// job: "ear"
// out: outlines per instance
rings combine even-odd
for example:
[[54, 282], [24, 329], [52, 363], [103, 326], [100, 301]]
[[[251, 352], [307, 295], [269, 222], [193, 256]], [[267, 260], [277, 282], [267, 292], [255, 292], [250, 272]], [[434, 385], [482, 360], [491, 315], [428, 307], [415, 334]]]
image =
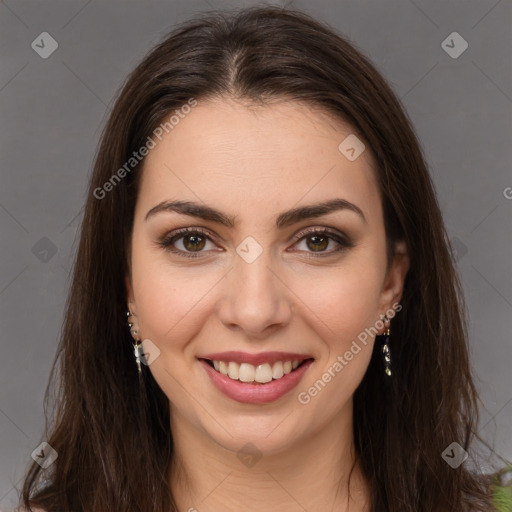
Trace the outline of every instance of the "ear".
[[[388, 310], [393, 309], [393, 304], [399, 303], [402, 297], [405, 279], [410, 266], [410, 259], [408, 254], [407, 247], [404, 241], [399, 241], [395, 243], [393, 259], [387, 273], [381, 293], [380, 302], [380, 314], [384, 316]], [[386, 328], [381, 332], [385, 332]]]

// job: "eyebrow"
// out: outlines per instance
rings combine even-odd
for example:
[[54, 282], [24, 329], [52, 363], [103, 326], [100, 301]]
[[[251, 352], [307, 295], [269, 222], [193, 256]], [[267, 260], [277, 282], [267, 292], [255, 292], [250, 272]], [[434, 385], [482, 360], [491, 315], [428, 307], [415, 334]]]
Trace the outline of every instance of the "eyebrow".
[[[367, 221], [362, 210], [354, 204], [344, 199], [337, 198], [324, 202], [295, 208], [284, 212], [279, 215], [276, 220], [276, 228], [281, 229], [294, 224], [302, 220], [319, 217], [336, 211], [345, 210], [355, 212], [366, 224]], [[237, 216], [230, 216], [214, 208], [201, 204], [189, 201], [163, 201], [148, 211], [145, 217], [145, 221], [157, 214], [163, 212], [174, 212], [218, 223], [227, 227], [234, 228], [237, 223]]]

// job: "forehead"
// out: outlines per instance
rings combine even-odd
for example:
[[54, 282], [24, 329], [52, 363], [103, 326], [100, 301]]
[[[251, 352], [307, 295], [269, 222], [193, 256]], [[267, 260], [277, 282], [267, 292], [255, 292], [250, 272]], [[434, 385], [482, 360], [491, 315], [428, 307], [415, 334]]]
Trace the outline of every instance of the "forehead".
[[348, 137], [355, 135], [355, 130], [348, 124], [312, 106], [290, 101], [284, 101], [262, 106], [251, 105], [228, 99], [201, 101], [168, 132], [163, 134], [161, 141], [154, 139], [156, 144], [145, 159], [138, 202], [149, 208], [159, 201], [178, 199], [201, 201], [227, 212], [239, 212], [245, 209], [252, 214], [251, 206], [259, 206], [261, 214], [303, 203], [307, 204], [326, 199], [342, 198], [355, 203], [365, 210], [375, 208], [380, 202], [374, 171], [374, 159], [368, 147], [352, 162], [337, 147]]

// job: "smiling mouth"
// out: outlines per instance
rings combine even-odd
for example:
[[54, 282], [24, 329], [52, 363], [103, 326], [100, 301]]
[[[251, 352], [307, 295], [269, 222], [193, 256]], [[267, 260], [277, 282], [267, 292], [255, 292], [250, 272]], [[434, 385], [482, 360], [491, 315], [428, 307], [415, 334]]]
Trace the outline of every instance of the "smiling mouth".
[[233, 380], [249, 384], [264, 384], [281, 379], [287, 375], [294, 372], [304, 364], [309, 361], [313, 361], [313, 357], [308, 359], [288, 361], [277, 361], [273, 363], [265, 363], [257, 365], [253, 365], [249, 363], [239, 363], [232, 361], [219, 361], [206, 359], [202, 359], [217, 372]]

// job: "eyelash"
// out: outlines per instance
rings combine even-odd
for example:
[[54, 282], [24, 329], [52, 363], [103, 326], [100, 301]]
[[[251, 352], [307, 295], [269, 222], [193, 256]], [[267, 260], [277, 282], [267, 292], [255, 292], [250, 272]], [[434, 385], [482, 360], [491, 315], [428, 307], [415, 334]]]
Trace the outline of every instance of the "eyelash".
[[[337, 249], [326, 252], [309, 252], [309, 257], [315, 258], [320, 257], [326, 257], [352, 247], [355, 245], [347, 238], [342, 236], [335, 231], [327, 228], [314, 228], [301, 231], [294, 236], [294, 245], [303, 239], [315, 235], [323, 235], [339, 244]], [[201, 258], [204, 251], [190, 252], [180, 250], [172, 246], [174, 242], [188, 235], [200, 235], [213, 242], [211, 234], [201, 228], [183, 228], [170, 233], [157, 243], [158, 245], [171, 252], [187, 258]]]

